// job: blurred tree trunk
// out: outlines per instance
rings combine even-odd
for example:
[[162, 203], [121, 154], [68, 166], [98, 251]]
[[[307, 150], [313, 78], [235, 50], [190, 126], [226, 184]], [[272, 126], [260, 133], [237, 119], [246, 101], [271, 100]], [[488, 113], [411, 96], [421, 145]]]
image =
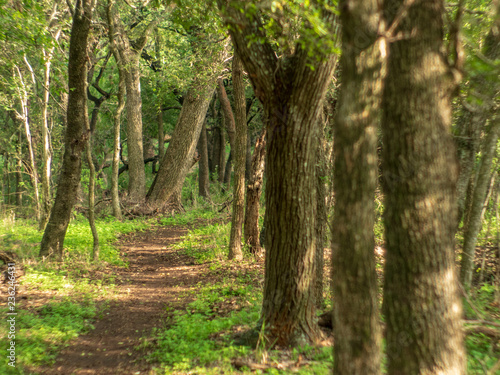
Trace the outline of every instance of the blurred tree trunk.
[[244, 242], [250, 246], [250, 252], [255, 255], [261, 252], [259, 237], [260, 232], [258, 226], [260, 206], [260, 199], [262, 192], [265, 161], [266, 145], [266, 129], [264, 128], [260, 136], [257, 140], [251, 162], [250, 175], [247, 185], [246, 200], [246, 206], [244, 224]]
[[68, 81], [69, 93], [67, 113], [67, 126], [65, 138], [65, 148], [60, 176], [55, 200], [41, 243], [40, 256], [49, 256], [53, 255], [62, 260], [63, 244], [72, 209], [76, 200], [81, 171], [81, 154], [88, 140], [87, 87], [87, 43], [95, 0], [77, 0], [74, 13], [70, 39], [68, 69]]
[[[464, 234], [464, 243], [462, 255], [460, 280], [465, 290], [468, 292], [471, 286], [474, 266], [474, 257], [476, 244], [478, 235], [481, 229], [482, 219], [482, 212], [491, 178], [493, 160], [496, 150], [498, 138], [500, 134], [500, 121], [494, 101], [500, 87], [499, 80], [494, 80], [478, 75], [475, 79], [475, 85], [473, 94], [484, 100], [483, 98], [493, 98], [484, 103], [481, 107], [476, 109], [477, 113], [474, 115], [479, 116], [480, 125], [478, 125], [480, 130], [489, 119], [489, 123], [481, 147], [481, 154], [480, 167], [477, 173], [476, 181], [473, 192], [467, 223]], [[484, 45], [484, 55], [489, 59], [493, 61], [500, 58], [500, 1], [496, 0], [493, 4], [496, 13], [496, 17], [491, 29], [486, 37]]]
[[[332, 278], [334, 303], [333, 326], [335, 343], [334, 358], [334, 374], [345, 375], [379, 374], [381, 370], [381, 334], [376, 267], [374, 252], [375, 194], [377, 183], [377, 137], [382, 89], [382, 67], [381, 44], [377, 41], [380, 18], [377, 0], [341, 0], [339, 6], [342, 25], [342, 55], [340, 61], [342, 80], [334, 126], [335, 149], [334, 176], [335, 211], [332, 226]], [[363, 40], [358, 39], [360, 34], [364, 36]]]
[[34, 196], [35, 216], [37, 221], [40, 222], [41, 208], [39, 196], [38, 175], [35, 160], [35, 156], [32, 137], [31, 133], [30, 122], [29, 106], [28, 93], [22, 71], [18, 66], [14, 66], [18, 75], [20, 83], [20, 87], [18, 87], [18, 95], [21, 107], [21, 113], [17, 112], [14, 116], [14, 112], [11, 112], [13, 122], [16, 123], [16, 120], [23, 122], [24, 128], [28, 149], [28, 154], [29, 166], [28, 173], [30, 177], [34, 191]]
[[[22, 185], [23, 178], [22, 173], [22, 135], [20, 130], [18, 133], [18, 141], [16, 147], [17, 154], [16, 163], [16, 170], [15, 174], [16, 178], [16, 199], [15, 197], [16, 206], [21, 207], [22, 205], [23, 186]], [[9, 180], [10, 182], [8, 167], [8, 158], [7, 161], [7, 182], [9, 198], [10, 198], [10, 185]]]
[[462, 312], [455, 267], [454, 236], [456, 225], [456, 186], [458, 167], [451, 131], [451, 95], [456, 86], [443, 55], [443, 27], [444, 1], [424, 0], [410, 4], [404, 17], [398, 17], [395, 13], [407, 6], [405, 0], [387, 0], [384, 4], [384, 14], [393, 35], [413, 35], [390, 42], [382, 106], [383, 110], [382, 126], [383, 142], [383, 183], [385, 198], [384, 220], [386, 241], [384, 298], [383, 307], [386, 325], [387, 374], [391, 375], [412, 374], [438, 374], [456, 375], [465, 374], [465, 355], [461, 322]]
[[232, 131], [228, 126], [228, 134], [230, 134], [230, 139], [233, 138], [231, 146], [231, 152], [234, 156], [235, 173], [234, 180], [232, 215], [229, 248], [229, 259], [242, 260], [243, 254], [241, 245], [242, 241], [242, 227], [244, 219], [245, 195], [245, 177], [247, 134], [246, 111], [245, 88], [243, 78], [243, 66], [241, 60], [235, 51], [233, 58], [232, 69], [235, 120]]
[[88, 219], [92, 234], [93, 238], [93, 248], [91, 257], [93, 261], [98, 261], [99, 257], [99, 239], [95, 222], [95, 168], [92, 157], [91, 146], [91, 132], [90, 127], [87, 128], [89, 134], [86, 147], [86, 152], [87, 162], [89, 166], [88, 199], [89, 214]]
[[199, 168], [199, 196], [206, 198], [210, 197], [209, 196], [209, 178], [208, 155], [208, 149], [206, 123], [206, 119], [202, 126], [200, 137], [198, 143], [198, 150], [200, 155]]

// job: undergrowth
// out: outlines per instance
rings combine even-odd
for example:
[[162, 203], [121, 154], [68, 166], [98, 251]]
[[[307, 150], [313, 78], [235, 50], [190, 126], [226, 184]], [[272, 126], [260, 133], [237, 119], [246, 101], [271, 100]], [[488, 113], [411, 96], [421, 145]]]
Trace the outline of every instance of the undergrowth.
[[[103, 271], [111, 265], [126, 266], [113, 242], [122, 234], [147, 228], [151, 225], [151, 220], [140, 220], [119, 222], [111, 218], [98, 219], [96, 223], [100, 239], [100, 262], [91, 262], [92, 236], [86, 219], [80, 216], [70, 223], [65, 239], [64, 254], [64, 262], [58, 262], [38, 257], [39, 246], [43, 233], [38, 231], [35, 221], [23, 220], [2, 221], [5, 225], [0, 226], [0, 243], [1, 249], [12, 253], [17, 260], [16, 268], [24, 270], [24, 275], [19, 276], [20, 290], [16, 299], [15, 334], [16, 368], [9, 367], [6, 360], [0, 361], [0, 374], [24, 374], [26, 369], [53, 363], [58, 352], [72, 339], [92, 328], [91, 321], [98, 314], [97, 301], [112, 299], [114, 287], [114, 274]], [[0, 339], [6, 344], [11, 342], [6, 339], [8, 325], [3, 323], [0, 327]], [[34, 294], [41, 295], [41, 300], [32, 302], [30, 298], [24, 300], [23, 296], [30, 297]], [[2, 304], [0, 314], [7, 317], [7, 306]], [[100, 307], [101, 311], [107, 303], [102, 303]]]

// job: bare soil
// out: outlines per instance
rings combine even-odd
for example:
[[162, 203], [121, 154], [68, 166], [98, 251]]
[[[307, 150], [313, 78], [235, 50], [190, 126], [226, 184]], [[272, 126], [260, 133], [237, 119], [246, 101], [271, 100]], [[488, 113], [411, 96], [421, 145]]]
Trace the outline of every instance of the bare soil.
[[129, 264], [129, 268], [116, 268], [109, 271], [117, 275], [117, 296], [94, 325], [95, 329], [73, 340], [70, 345], [61, 352], [53, 366], [35, 369], [37, 373], [55, 375], [64, 374], [84, 375], [97, 374], [101, 375], [114, 374], [153, 374], [152, 365], [143, 358], [144, 352], [133, 348], [141, 344], [141, 338], [148, 337], [154, 327], [161, 327], [169, 311], [183, 308], [194, 299], [187, 292], [196, 289], [196, 284], [206, 278], [206, 265], [195, 264], [191, 258], [173, 249], [173, 245], [189, 229], [176, 227], [155, 227], [148, 231], [130, 234], [121, 238], [118, 244]]

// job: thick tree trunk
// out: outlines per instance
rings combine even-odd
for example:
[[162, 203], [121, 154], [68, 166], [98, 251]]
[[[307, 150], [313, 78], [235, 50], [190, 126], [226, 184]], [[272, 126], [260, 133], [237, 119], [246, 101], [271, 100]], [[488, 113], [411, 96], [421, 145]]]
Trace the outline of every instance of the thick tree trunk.
[[[317, 246], [315, 258], [316, 265], [315, 284], [315, 295], [316, 307], [319, 309], [323, 308], [324, 302], [323, 296], [324, 274], [324, 249], [326, 236], [325, 227], [327, 223], [328, 215], [326, 204], [326, 191], [325, 180], [327, 177], [326, 159], [324, 153], [323, 145], [318, 146], [318, 158], [316, 166], [316, 189], [317, 199], [315, 237], [316, 235]], [[323, 142], [322, 138], [319, 142]]]
[[88, 132], [87, 97], [86, 87], [87, 69], [86, 65], [87, 59], [87, 43], [95, 0], [78, 0], [75, 7], [70, 40], [68, 71], [68, 77], [69, 95], [67, 113], [67, 126], [65, 138], [65, 148], [62, 166], [55, 201], [41, 243], [40, 256], [56, 255], [61, 260], [63, 252], [63, 244], [72, 209], [76, 200], [81, 171], [81, 154], [87, 142]]
[[160, 165], [159, 170], [151, 187], [147, 195], [148, 202], [154, 205], [162, 205], [168, 202], [178, 186], [182, 186], [188, 170], [187, 165], [192, 160], [210, 102], [214, 89], [214, 81], [203, 84], [203, 87], [194, 87], [190, 89], [185, 98], [172, 138]]
[[257, 140], [251, 162], [250, 175], [247, 185], [246, 200], [246, 206], [244, 224], [244, 237], [245, 243], [249, 245], [251, 254], [260, 254], [261, 250], [259, 238], [260, 231], [258, 226], [260, 206], [260, 199], [263, 187], [263, 181], [265, 161], [266, 141], [266, 131], [264, 127], [263, 132]]
[[[333, 54], [325, 54], [326, 49], [316, 47], [325, 41], [319, 35], [315, 41], [303, 39], [292, 56], [285, 54], [280, 60], [267, 40], [258, 14], [244, 14], [235, 6], [226, 7], [227, 21], [231, 23], [230, 32], [237, 51], [243, 62], [259, 99], [263, 103], [267, 129], [266, 186], [266, 215], [265, 219], [266, 237], [266, 255], [264, 288], [261, 318], [271, 341], [279, 345], [299, 345], [310, 342], [316, 342], [319, 337], [319, 330], [316, 322], [314, 285], [316, 244], [315, 237], [316, 198], [315, 189], [315, 162], [318, 128], [318, 121], [323, 100], [335, 66], [336, 58]], [[335, 18], [332, 12], [321, 7], [321, 16], [329, 29], [328, 46], [332, 43], [331, 36], [334, 32]], [[260, 43], [248, 43], [248, 38], [258, 38]], [[219, 7], [227, 6], [224, 1], [219, 0]]]
[[[382, 89], [382, 58], [377, 35], [380, 16], [376, 0], [340, 0], [342, 28], [342, 56], [340, 61], [342, 77], [338, 107], [334, 125], [335, 149], [334, 180], [335, 214], [332, 226], [332, 263], [334, 311], [333, 323], [335, 344], [334, 353], [334, 374], [345, 375], [379, 374], [381, 366], [381, 334], [376, 268], [374, 253], [375, 194], [378, 170], [377, 155], [377, 131]], [[364, 36], [363, 40], [358, 39], [360, 34]]]
[[[231, 152], [234, 156], [235, 173], [234, 180], [232, 215], [229, 248], [229, 259], [234, 259], [239, 260], [243, 258], [243, 254], [241, 245], [242, 241], [242, 227], [244, 219], [245, 195], [245, 176], [247, 135], [246, 112], [245, 89], [243, 78], [243, 66], [241, 60], [238, 55], [234, 52], [232, 68], [232, 73], [234, 94], [235, 118], [235, 128], [231, 129], [233, 133], [232, 137]], [[228, 127], [228, 132], [230, 135], [230, 128]]]
[[454, 87], [448, 67], [443, 57], [443, 1], [425, 0], [411, 4], [405, 17], [398, 20], [395, 13], [406, 6], [405, 0], [389, 0], [384, 3], [384, 11], [389, 26], [396, 19], [395, 35], [408, 35], [415, 33], [412, 37], [394, 41], [390, 45], [382, 107], [383, 155], [383, 184], [385, 196], [385, 208], [384, 219], [386, 239], [384, 302], [383, 308], [386, 324], [387, 373], [397, 375], [408, 374], [437, 374], [458, 375], [466, 373], [461, 319], [462, 309], [458, 292], [454, 256], [454, 236], [456, 225], [456, 184], [458, 169], [454, 144], [451, 135], [451, 112], [450, 97]]
[[200, 155], [199, 166], [199, 196], [206, 198], [210, 197], [209, 196], [209, 178], [208, 155], [207, 138], [206, 121], [204, 121], [201, 131], [200, 136], [198, 143], [198, 151]]

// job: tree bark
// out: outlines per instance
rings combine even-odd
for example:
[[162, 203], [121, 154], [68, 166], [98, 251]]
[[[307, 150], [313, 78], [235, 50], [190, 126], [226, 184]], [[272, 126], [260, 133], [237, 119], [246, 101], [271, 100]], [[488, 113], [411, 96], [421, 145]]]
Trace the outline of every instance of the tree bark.
[[72, 209], [76, 200], [81, 171], [81, 154], [87, 142], [88, 134], [87, 94], [86, 90], [87, 76], [87, 43], [95, 0], [77, 0], [74, 14], [70, 40], [68, 70], [68, 81], [69, 93], [67, 113], [67, 126], [65, 138], [65, 148], [62, 166], [55, 201], [42, 240], [40, 250], [40, 256], [49, 256], [53, 255], [62, 260], [64, 240]]
[[327, 223], [328, 217], [326, 202], [326, 194], [325, 179], [328, 177], [327, 174], [325, 151], [323, 143], [325, 138], [321, 137], [319, 146], [317, 151], [316, 174], [316, 189], [317, 199], [315, 237], [316, 235], [317, 244], [316, 255], [315, 294], [316, 307], [319, 309], [323, 308], [324, 302], [323, 297], [324, 271], [324, 249], [326, 236], [325, 227]]
[[265, 161], [266, 143], [266, 129], [264, 128], [259, 138], [257, 139], [252, 159], [250, 171], [250, 176], [248, 180], [246, 196], [246, 206], [244, 224], [244, 237], [245, 243], [249, 245], [250, 252], [255, 255], [260, 254], [261, 248], [259, 238], [260, 231], [258, 226], [260, 206], [260, 199], [263, 187], [263, 181]]
[[192, 160], [210, 102], [214, 89], [214, 82], [212, 81], [198, 87], [194, 87], [190, 89], [186, 96], [169, 145], [162, 160], [157, 174], [147, 195], [148, 203], [155, 205], [162, 205], [167, 203], [180, 184], [181, 187], [188, 171], [187, 164]]
[[[337, 112], [334, 124], [335, 152], [334, 172], [335, 214], [332, 226], [332, 263], [334, 311], [333, 325], [335, 342], [334, 357], [334, 374], [379, 374], [381, 367], [381, 334], [376, 267], [374, 252], [375, 194], [378, 173], [377, 152], [377, 131], [382, 90], [382, 58], [377, 37], [380, 17], [377, 0], [342, 0], [339, 4], [342, 27], [342, 56], [340, 60], [342, 78]], [[359, 39], [360, 33], [365, 38]]]
[[206, 198], [210, 197], [209, 196], [209, 176], [208, 157], [207, 136], [206, 123], [206, 119], [202, 126], [200, 137], [198, 143], [198, 151], [200, 155], [199, 168], [199, 196]]
[[[301, 39], [293, 55], [288, 55], [278, 58], [266, 37], [258, 13], [242, 13], [237, 5], [219, 0], [219, 6], [225, 10], [231, 36], [237, 52], [242, 60], [254, 87], [255, 94], [263, 104], [267, 129], [266, 192], [266, 258], [263, 303], [261, 317], [270, 341], [282, 346], [297, 345], [318, 341], [319, 331], [316, 323], [314, 285], [316, 243], [315, 238], [315, 162], [318, 119], [325, 94], [333, 72], [336, 56], [325, 52], [328, 48], [323, 48], [323, 39], [319, 36], [312, 42], [310, 38]], [[335, 16], [319, 4], [324, 23], [329, 28], [328, 39], [330, 44]], [[256, 40], [260, 43], [249, 43], [249, 39]]]
[[115, 0], [108, 0], [108, 19], [109, 25], [113, 30], [113, 34], [112, 42], [119, 53], [114, 56], [119, 56], [117, 62], [123, 68], [126, 90], [127, 140], [129, 171], [129, 183], [128, 190], [130, 198], [135, 201], [140, 201], [144, 199], [146, 183], [143, 150], [142, 101], [140, 83], [140, 68], [139, 64], [142, 51], [146, 44], [149, 34], [156, 25], [157, 20], [150, 23], [132, 48], [131, 44], [122, 24], [118, 11], [114, 8]]
[[[389, 26], [388, 30], [394, 29], [394, 35], [413, 35], [394, 41], [390, 44], [382, 106], [383, 162], [383, 183], [385, 198], [384, 220], [386, 241], [384, 298], [383, 307], [386, 324], [387, 373], [391, 375], [414, 374], [465, 374], [465, 356], [461, 326], [462, 309], [457, 287], [454, 256], [454, 236], [456, 225], [456, 186], [458, 167], [451, 131], [451, 95], [455, 87], [449, 68], [443, 56], [443, 1], [424, 0], [407, 5], [406, 0], [389, 0], [384, 3], [384, 12]], [[395, 13], [408, 6], [406, 16], [399, 18]]]
[[[17, 155], [16, 166], [16, 175], [15, 173], [16, 181], [16, 196], [15, 200], [16, 204], [19, 208], [22, 207], [22, 198], [23, 192], [22, 183], [23, 179], [22, 174], [22, 138], [20, 130], [18, 133], [18, 143], [16, 146]], [[8, 164], [8, 158], [6, 164], [7, 182], [7, 187], [8, 187], [7, 191], [9, 195], [8, 198], [10, 198], [10, 190]]]
[[245, 195], [245, 177], [247, 134], [246, 111], [245, 88], [243, 78], [243, 65], [237, 53], [234, 53], [232, 67], [233, 89], [235, 111], [235, 127], [231, 131], [233, 135], [230, 134], [230, 127], [227, 128], [230, 140], [233, 138], [231, 146], [231, 152], [234, 156], [234, 163], [235, 169], [231, 226], [229, 246], [229, 259], [242, 260], [243, 254], [241, 245], [242, 241], [242, 226], [244, 219]]

